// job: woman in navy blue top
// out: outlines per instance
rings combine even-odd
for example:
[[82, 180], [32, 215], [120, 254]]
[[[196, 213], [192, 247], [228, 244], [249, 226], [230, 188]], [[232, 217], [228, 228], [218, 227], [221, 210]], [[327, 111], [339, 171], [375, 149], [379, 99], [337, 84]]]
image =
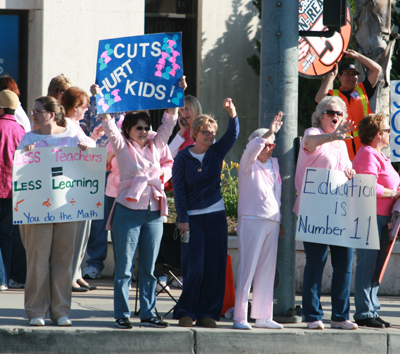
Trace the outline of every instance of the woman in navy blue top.
[[181, 263], [183, 274], [183, 291], [174, 311], [174, 318], [179, 320], [179, 326], [191, 327], [195, 319], [198, 326], [214, 328], [222, 310], [224, 296], [227, 249], [227, 226], [224, 202], [220, 191], [221, 185], [221, 168], [225, 156], [235, 143], [239, 133], [239, 123], [235, 107], [231, 98], [224, 99], [223, 107], [228, 111], [230, 117], [227, 130], [223, 136], [214, 144], [218, 126], [215, 120], [208, 115], [200, 115], [193, 121], [191, 131], [192, 137], [196, 144], [187, 147], [176, 156], [173, 168], [174, 194], [179, 223], [178, 228], [183, 237]]

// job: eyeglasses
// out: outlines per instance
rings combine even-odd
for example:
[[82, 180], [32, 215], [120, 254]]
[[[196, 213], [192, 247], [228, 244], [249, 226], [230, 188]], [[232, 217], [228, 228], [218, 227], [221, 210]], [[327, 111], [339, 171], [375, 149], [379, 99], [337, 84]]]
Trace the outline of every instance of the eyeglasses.
[[51, 111], [43, 110], [34, 109], [30, 112], [32, 116], [37, 115], [38, 113], [42, 113], [49, 112]]
[[327, 116], [332, 116], [336, 115], [340, 117], [344, 116], [343, 115], [343, 112], [339, 111], [331, 110], [327, 110], [322, 113], [329, 115]]
[[150, 131], [150, 127], [146, 126], [148, 127], [136, 126], [136, 129], [139, 131], [145, 130], [146, 132]]
[[83, 105], [81, 106], [82, 108], [87, 109], [88, 108], [88, 104]]
[[390, 128], [384, 128], [386, 129], [381, 129], [381, 132], [385, 132], [390, 133]]
[[64, 94], [66, 91], [66, 89], [56, 89], [55, 91], [58, 93]]
[[212, 135], [215, 136], [219, 133], [217, 131], [213, 132], [207, 131], [201, 131], [202, 134], [206, 136]]
[[272, 151], [276, 148], [276, 144], [265, 144], [264, 149], [269, 148], [270, 151]]

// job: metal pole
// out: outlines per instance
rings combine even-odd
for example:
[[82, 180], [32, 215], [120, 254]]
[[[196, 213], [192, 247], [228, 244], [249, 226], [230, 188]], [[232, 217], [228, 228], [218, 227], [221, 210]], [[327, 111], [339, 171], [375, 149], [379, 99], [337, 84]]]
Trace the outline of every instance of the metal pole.
[[297, 322], [301, 320], [296, 314], [295, 307], [295, 216], [292, 211], [296, 194], [294, 182], [295, 168], [295, 155], [294, 140], [297, 136], [298, 90], [298, 1], [290, 0], [264, 0], [262, 5], [262, 36], [260, 86], [260, 127], [268, 127], [277, 112], [281, 110], [286, 114], [283, 119], [284, 123], [281, 130], [276, 137], [277, 148], [273, 154], [279, 159], [280, 171], [282, 179], [282, 221], [285, 231], [285, 235], [279, 239], [277, 267], [274, 296], [274, 319], [283, 322]]

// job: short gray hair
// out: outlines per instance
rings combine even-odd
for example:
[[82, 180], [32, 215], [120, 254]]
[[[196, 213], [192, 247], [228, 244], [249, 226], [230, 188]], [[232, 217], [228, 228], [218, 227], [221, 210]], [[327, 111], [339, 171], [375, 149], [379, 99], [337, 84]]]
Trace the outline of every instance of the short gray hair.
[[321, 119], [323, 115], [326, 110], [327, 106], [334, 105], [338, 105], [343, 112], [343, 119], [347, 119], [348, 116], [347, 111], [347, 107], [345, 103], [340, 97], [336, 96], [326, 96], [325, 98], [321, 100], [319, 104], [317, 106], [314, 113], [312, 114], [311, 121], [311, 125], [314, 127], [319, 127], [320, 125]]
[[[270, 130], [266, 128], [259, 128], [252, 133], [248, 139], [249, 142], [254, 139], [262, 136]], [[275, 136], [273, 133], [271, 136], [273, 140], [274, 142], [275, 140]]]

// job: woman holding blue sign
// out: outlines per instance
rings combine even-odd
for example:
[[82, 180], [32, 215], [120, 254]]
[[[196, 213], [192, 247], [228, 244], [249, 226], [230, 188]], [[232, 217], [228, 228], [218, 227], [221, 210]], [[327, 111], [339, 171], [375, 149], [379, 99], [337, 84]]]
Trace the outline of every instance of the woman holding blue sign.
[[[163, 230], [163, 217], [167, 212], [167, 202], [165, 193], [163, 189], [163, 176], [165, 172], [161, 169], [160, 162], [165, 147], [176, 123], [178, 116], [178, 108], [167, 108], [163, 118], [163, 123], [158, 129], [156, 134], [149, 138], [151, 121], [148, 111], [127, 112], [120, 132], [110, 114], [102, 114], [102, 125], [115, 153], [120, 176], [117, 194], [110, 216], [107, 228], [111, 231], [111, 222], [114, 236], [115, 264], [114, 287], [114, 316], [116, 320], [116, 327], [126, 329], [133, 328], [130, 320], [131, 312], [129, 306], [129, 286], [132, 276], [132, 268], [135, 257], [136, 250], [139, 250], [139, 285], [140, 313], [141, 325], [162, 328], [168, 327], [168, 323], [157, 317], [154, 312], [156, 301], [156, 287], [157, 281], [154, 275], [155, 264], [159, 251]], [[174, 160], [170, 159], [169, 164], [164, 162], [163, 169], [171, 169]], [[187, 86], [184, 76], [178, 84], [182, 87]]]
[[358, 325], [363, 326], [380, 328], [391, 327], [391, 324], [380, 318], [378, 312], [380, 305], [377, 296], [380, 284], [379, 279], [388, 248], [389, 241], [388, 224], [391, 218], [393, 205], [400, 195], [399, 187], [400, 178], [390, 161], [383, 153], [381, 149], [389, 145], [390, 129], [384, 114], [369, 114], [361, 120], [358, 126], [359, 135], [362, 145], [353, 162], [353, 166], [357, 173], [362, 174], [376, 175], [377, 220], [380, 243], [380, 250], [356, 249], [357, 259], [355, 278], [355, 288], [354, 292], [356, 311], [353, 317]]
[[[58, 223], [32, 224], [20, 225], [21, 238], [26, 249], [27, 263], [27, 274], [25, 296], [25, 308], [31, 326], [44, 326], [46, 314], [50, 312], [50, 318], [60, 326], [68, 326], [72, 324], [69, 318], [71, 307], [71, 295], [72, 263], [74, 255], [76, 241], [81, 222], [62, 222]], [[31, 112], [36, 130], [26, 133], [19, 144], [18, 149], [24, 149], [28, 151], [41, 147], [70, 146], [79, 146], [82, 150], [86, 150], [88, 146], [81, 142], [75, 129], [67, 128], [64, 109], [54, 97], [45, 96], [37, 99]]]
[[[323, 271], [327, 258], [329, 249], [330, 249], [333, 271], [331, 291], [332, 310], [331, 327], [352, 330], [358, 328], [357, 324], [352, 323], [349, 319], [350, 305], [350, 286], [352, 270], [353, 249], [344, 247], [307, 242], [303, 242], [306, 256], [306, 262], [303, 279], [303, 313], [308, 328], [324, 330], [323, 317], [323, 309], [320, 301]], [[349, 132], [354, 129], [353, 121], [347, 121], [347, 107], [341, 98], [328, 96], [321, 100], [312, 116], [312, 128], [306, 129], [300, 148], [296, 171], [295, 182], [296, 188], [299, 194], [293, 211], [298, 215], [300, 195], [304, 174], [307, 167], [315, 167], [343, 171], [350, 180], [355, 175], [344, 140]]]

